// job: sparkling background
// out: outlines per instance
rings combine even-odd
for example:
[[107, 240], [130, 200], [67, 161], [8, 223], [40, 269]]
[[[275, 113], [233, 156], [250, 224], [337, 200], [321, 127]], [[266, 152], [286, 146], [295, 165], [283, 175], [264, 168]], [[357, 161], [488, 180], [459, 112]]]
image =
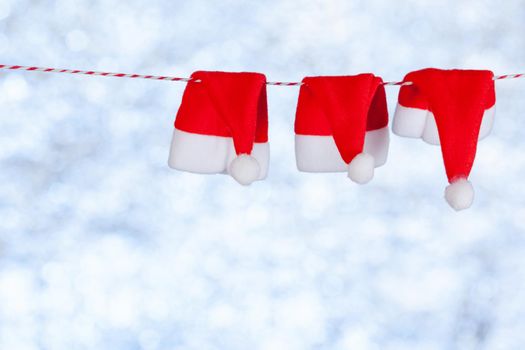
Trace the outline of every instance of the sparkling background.
[[[227, 176], [202, 176], [173, 171], [166, 166], [173, 121], [185, 84], [143, 81], [0, 71], [0, 349], [142, 349], [227, 350], [382, 349], [521, 349], [525, 341], [525, 188], [523, 177], [525, 170], [525, 80], [497, 82], [498, 110], [494, 132], [480, 144], [471, 179], [477, 191], [473, 208], [455, 214], [442, 198], [446, 180], [439, 149], [419, 141], [392, 137], [388, 164], [377, 170], [373, 182], [361, 187], [350, 182], [344, 174], [306, 174], [295, 171], [292, 128], [298, 88], [269, 87], [271, 166], [268, 180], [244, 189]], [[525, 70], [525, 1], [343, 1], [234, 1], [0, 0], [0, 63], [188, 76], [193, 70], [263, 71], [270, 80], [299, 80], [306, 75], [375, 73], [387, 80], [401, 79], [407, 71], [430, 66], [492, 69], [497, 75]], [[398, 88], [388, 88], [389, 109], [392, 114]]]

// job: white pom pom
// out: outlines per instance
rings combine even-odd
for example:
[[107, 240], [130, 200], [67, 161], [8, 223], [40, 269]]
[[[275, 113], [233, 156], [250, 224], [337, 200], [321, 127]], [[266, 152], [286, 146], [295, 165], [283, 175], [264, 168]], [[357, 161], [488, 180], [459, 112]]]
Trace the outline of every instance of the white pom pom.
[[369, 154], [365, 153], [361, 153], [356, 155], [353, 160], [349, 163], [348, 170], [348, 177], [353, 181], [360, 184], [364, 184], [368, 182], [373, 178], [374, 174], [375, 162], [374, 157]]
[[458, 211], [469, 208], [473, 202], [474, 196], [474, 190], [472, 185], [466, 178], [462, 178], [453, 182], [445, 188], [445, 198], [451, 207]]
[[229, 174], [239, 183], [243, 185], [249, 185], [253, 182], [259, 178], [260, 171], [260, 167], [258, 161], [253, 157], [247, 154], [241, 154], [234, 159], [230, 164], [229, 169]]

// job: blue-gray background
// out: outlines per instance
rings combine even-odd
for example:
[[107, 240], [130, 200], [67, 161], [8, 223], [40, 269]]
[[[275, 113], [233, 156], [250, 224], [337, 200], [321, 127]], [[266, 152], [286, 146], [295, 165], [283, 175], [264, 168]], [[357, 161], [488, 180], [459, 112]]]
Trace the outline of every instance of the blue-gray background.
[[[342, 174], [303, 174], [295, 170], [292, 128], [298, 88], [269, 87], [271, 170], [267, 180], [244, 189], [227, 176], [200, 176], [170, 170], [166, 165], [173, 121], [185, 84], [158, 82], [31, 73], [0, 72], [0, 349], [182, 349], [186, 350], [421, 349], [522, 349], [525, 342], [525, 184], [525, 80], [497, 82], [497, 119], [492, 135], [481, 143], [471, 178], [477, 193], [471, 210], [454, 213], [442, 198], [446, 181], [439, 149], [417, 140], [392, 138], [389, 161], [366, 187], [353, 184]], [[0, 59], [2, 63], [187, 76], [198, 69], [265, 72], [270, 80], [299, 80], [305, 75], [375, 73], [387, 80], [401, 79], [407, 71], [429, 66], [492, 69], [497, 75], [525, 70], [525, 1], [300, 1], [292, 0], [247, 2], [235, 1], [0, 0]], [[388, 88], [389, 107], [392, 115], [398, 88]]]

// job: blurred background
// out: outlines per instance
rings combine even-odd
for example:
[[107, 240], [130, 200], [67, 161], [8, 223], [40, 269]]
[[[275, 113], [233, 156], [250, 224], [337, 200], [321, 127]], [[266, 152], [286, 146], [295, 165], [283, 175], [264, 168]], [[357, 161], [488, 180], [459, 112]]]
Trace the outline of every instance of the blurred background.
[[[473, 208], [456, 214], [443, 199], [446, 178], [439, 148], [417, 140], [392, 137], [388, 164], [376, 170], [375, 180], [365, 186], [355, 185], [342, 174], [305, 174], [295, 170], [293, 124], [298, 88], [269, 87], [271, 166], [268, 179], [245, 189], [228, 176], [203, 176], [169, 170], [167, 160], [173, 123], [185, 84], [177, 83], [0, 71], [0, 349], [182, 349], [186, 350], [421, 349], [522, 349], [525, 342], [525, 117], [525, 80], [497, 81], [498, 110], [493, 133], [480, 143], [471, 178], [477, 192]], [[225, 0], [191, 1], [149, 0], [0, 0], [0, 63], [186, 76], [196, 69], [264, 72], [270, 80], [299, 81], [303, 76], [373, 72], [388, 80], [402, 79], [406, 72], [425, 67], [492, 69], [497, 75], [525, 71], [525, 1], [435, 1], [342, 0], [310, 1], [281, 0], [249, 2]], [[387, 89], [391, 116], [395, 105], [398, 87]]]

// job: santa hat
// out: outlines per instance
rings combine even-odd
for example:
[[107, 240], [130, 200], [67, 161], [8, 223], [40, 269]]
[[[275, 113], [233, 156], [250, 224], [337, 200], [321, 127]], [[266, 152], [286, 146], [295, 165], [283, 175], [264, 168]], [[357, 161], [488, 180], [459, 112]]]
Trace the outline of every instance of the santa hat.
[[475, 157], [478, 139], [487, 135], [492, 127], [495, 110], [495, 96], [493, 72], [484, 70], [454, 70], [424, 69], [407, 74], [404, 80], [413, 84], [401, 87], [393, 125], [393, 132], [399, 136], [422, 138], [429, 143], [441, 145], [446, 172], [450, 184], [445, 191], [445, 197], [447, 201], [454, 209], [459, 210], [467, 208], [472, 204], [474, 193], [472, 186], [468, 179]]
[[334, 76], [308, 77], [304, 78], [300, 91], [295, 123], [296, 160], [298, 169], [305, 172], [348, 172], [348, 176], [357, 183], [366, 183], [372, 179], [374, 172], [374, 168], [382, 165], [386, 162], [389, 141], [388, 126], [388, 114], [385, 93], [382, 79], [371, 74], [361, 74], [353, 76]]
[[193, 73], [184, 93], [181, 105], [176, 118], [168, 164], [172, 168], [185, 171], [210, 174], [219, 173], [228, 173], [241, 184], [248, 185], [254, 181], [264, 179], [267, 173], [269, 157], [267, 100], [266, 95], [266, 77], [261, 73], [235, 73], [198, 71]]

